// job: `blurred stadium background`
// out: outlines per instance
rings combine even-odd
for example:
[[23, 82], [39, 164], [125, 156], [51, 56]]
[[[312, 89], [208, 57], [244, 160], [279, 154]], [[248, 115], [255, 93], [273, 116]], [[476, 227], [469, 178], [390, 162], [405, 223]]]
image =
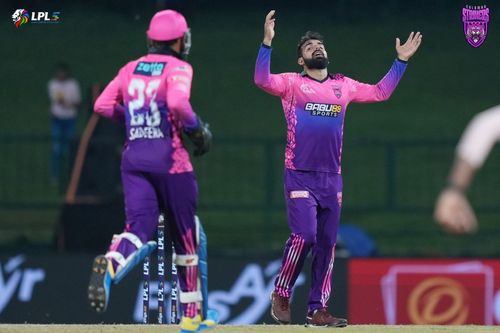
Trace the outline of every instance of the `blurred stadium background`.
[[[263, 93], [253, 83], [253, 67], [262, 34], [263, 19], [269, 9], [276, 8], [278, 16], [272, 63], [272, 72], [297, 71], [295, 49], [298, 38], [308, 29], [323, 33], [332, 63], [330, 68], [362, 81], [375, 83], [385, 74], [395, 56], [394, 37], [405, 38], [410, 31], [421, 30], [425, 40], [392, 98], [386, 104], [350, 105], [345, 127], [345, 146], [343, 158], [344, 191], [342, 223], [358, 225], [373, 239], [381, 257], [432, 258], [440, 257], [493, 258], [500, 256], [500, 150], [495, 150], [479, 174], [470, 194], [480, 220], [480, 230], [476, 235], [456, 237], [442, 233], [432, 220], [433, 205], [439, 191], [445, 185], [455, 146], [462, 131], [474, 114], [499, 103], [500, 41], [499, 5], [494, 2], [487, 3], [491, 13], [486, 43], [476, 50], [466, 43], [461, 20], [461, 8], [467, 4], [480, 5], [461, 1], [373, 1], [367, 0], [305, 1], [131, 1], [33, 1], [29, 3], [8, 0], [0, 4], [3, 13], [0, 25], [2, 39], [0, 131], [0, 254], [4, 257], [17, 252], [50, 254], [61, 251], [61, 224], [64, 219], [85, 229], [88, 221], [105, 226], [111, 219], [121, 225], [123, 217], [119, 170], [120, 147], [123, 141], [121, 126], [100, 119], [88, 150], [77, 195], [77, 209], [67, 206], [64, 199], [80, 137], [91, 115], [92, 86], [107, 84], [122, 65], [146, 52], [145, 32], [150, 18], [158, 8], [177, 8], [186, 15], [193, 34], [193, 48], [189, 59], [195, 70], [192, 97], [193, 108], [211, 125], [215, 139], [212, 153], [194, 161], [200, 188], [200, 215], [208, 235], [210, 255], [237, 259], [279, 257], [288, 234], [283, 200], [282, 181], [285, 124], [279, 100]], [[62, 183], [55, 187], [49, 183], [50, 142], [47, 85], [55, 62], [69, 62], [84, 91], [84, 102], [78, 118], [78, 134], [71, 146], [70, 161], [66, 166]], [[29, 10], [61, 11], [61, 24], [27, 25], [16, 29], [10, 18], [14, 9], [24, 7]], [[101, 230], [87, 228], [88, 237], [95, 237]]]

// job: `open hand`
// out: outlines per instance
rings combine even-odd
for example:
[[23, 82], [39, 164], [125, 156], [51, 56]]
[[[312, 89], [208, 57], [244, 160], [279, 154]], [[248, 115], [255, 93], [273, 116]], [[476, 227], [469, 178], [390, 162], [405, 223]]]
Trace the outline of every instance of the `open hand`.
[[264, 38], [263, 43], [266, 45], [271, 46], [272, 40], [274, 37], [275, 33], [274, 29], [275, 25], [275, 18], [273, 18], [275, 13], [275, 10], [271, 10], [266, 16], [265, 20], [264, 29]]
[[402, 46], [399, 38], [396, 38], [396, 49], [397, 55], [400, 60], [407, 61], [412, 57], [419, 47], [422, 41], [422, 36], [420, 32], [415, 33], [411, 32], [406, 42]]
[[450, 189], [445, 189], [439, 196], [435, 207], [434, 218], [438, 224], [448, 232], [456, 234], [472, 233], [477, 231], [478, 225], [477, 219], [473, 210], [465, 195], [458, 191]]

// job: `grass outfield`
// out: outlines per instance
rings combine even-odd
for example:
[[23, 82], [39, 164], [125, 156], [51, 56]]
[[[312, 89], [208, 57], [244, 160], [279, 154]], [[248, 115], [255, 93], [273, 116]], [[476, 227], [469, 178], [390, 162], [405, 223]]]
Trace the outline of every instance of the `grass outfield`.
[[[100, 332], [104, 333], [141, 332], [147, 332], [170, 333], [179, 332], [178, 326], [156, 325], [50, 325], [14, 325], [2, 324], [0, 327], [0, 332], [5, 333], [61, 333], [69, 332], [73, 333]], [[493, 326], [429, 326], [407, 325], [403, 326], [369, 325], [353, 325], [346, 328], [336, 329], [344, 333], [384, 333], [388, 332], [409, 333], [443, 333], [488, 332], [498, 332], [500, 328]], [[311, 332], [317, 330], [295, 325], [290, 326], [268, 325], [234, 326], [222, 325], [214, 329], [214, 332], [249, 333], [260, 333], [268, 332], [272, 333], [299, 332]], [[332, 327], [327, 330], [332, 330]]]

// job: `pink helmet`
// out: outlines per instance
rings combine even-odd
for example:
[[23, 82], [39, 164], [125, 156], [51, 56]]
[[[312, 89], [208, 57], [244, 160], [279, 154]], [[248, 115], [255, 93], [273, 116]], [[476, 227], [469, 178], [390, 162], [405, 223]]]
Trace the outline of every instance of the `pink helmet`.
[[165, 41], [174, 40], [178, 38], [184, 38], [187, 33], [189, 33], [189, 29], [186, 21], [183, 15], [173, 10], [164, 10], [156, 13], [153, 17], [150, 22], [149, 28], [147, 31], [147, 35], [149, 39], [157, 41]]

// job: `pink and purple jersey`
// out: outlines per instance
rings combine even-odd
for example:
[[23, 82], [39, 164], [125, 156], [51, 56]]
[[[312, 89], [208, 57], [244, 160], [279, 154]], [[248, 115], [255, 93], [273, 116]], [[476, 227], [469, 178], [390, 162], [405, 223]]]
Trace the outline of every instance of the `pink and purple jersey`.
[[359, 82], [340, 74], [330, 75], [322, 81], [315, 80], [304, 73], [293, 73], [271, 74], [270, 70], [271, 48], [265, 45], [261, 45], [256, 62], [254, 80], [257, 86], [270, 94], [281, 97], [283, 107], [287, 124], [287, 141], [285, 153], [285, 167], [294, 170], [299, 170], [341, 173], [341, 163], [344, 121], [347, 107], [350, 102], [364, 103], [384, 101], [389, 98], [403, 75], [406, 68], [406, 62], [396, 59], [387, 74], [377, 84], [373, 85]]
[[192, 78], [192, 68], [188, 63], [170, 55], [156, 54], [149, 54], [131, 62], [121, 68], [117, 76], [110, 82], [96, 101], [94, 107], [94, 112], [108, 118], [125, 121], [126, 131], [126, 143], [122, 158], [122, 169], [164, 173], [176, 173], [189, 172], [193, 170], [188, 153], [183, 144], [181, 135], [183, 130], [194, 130], [199, 126], [197, 118], [189, 102]]

